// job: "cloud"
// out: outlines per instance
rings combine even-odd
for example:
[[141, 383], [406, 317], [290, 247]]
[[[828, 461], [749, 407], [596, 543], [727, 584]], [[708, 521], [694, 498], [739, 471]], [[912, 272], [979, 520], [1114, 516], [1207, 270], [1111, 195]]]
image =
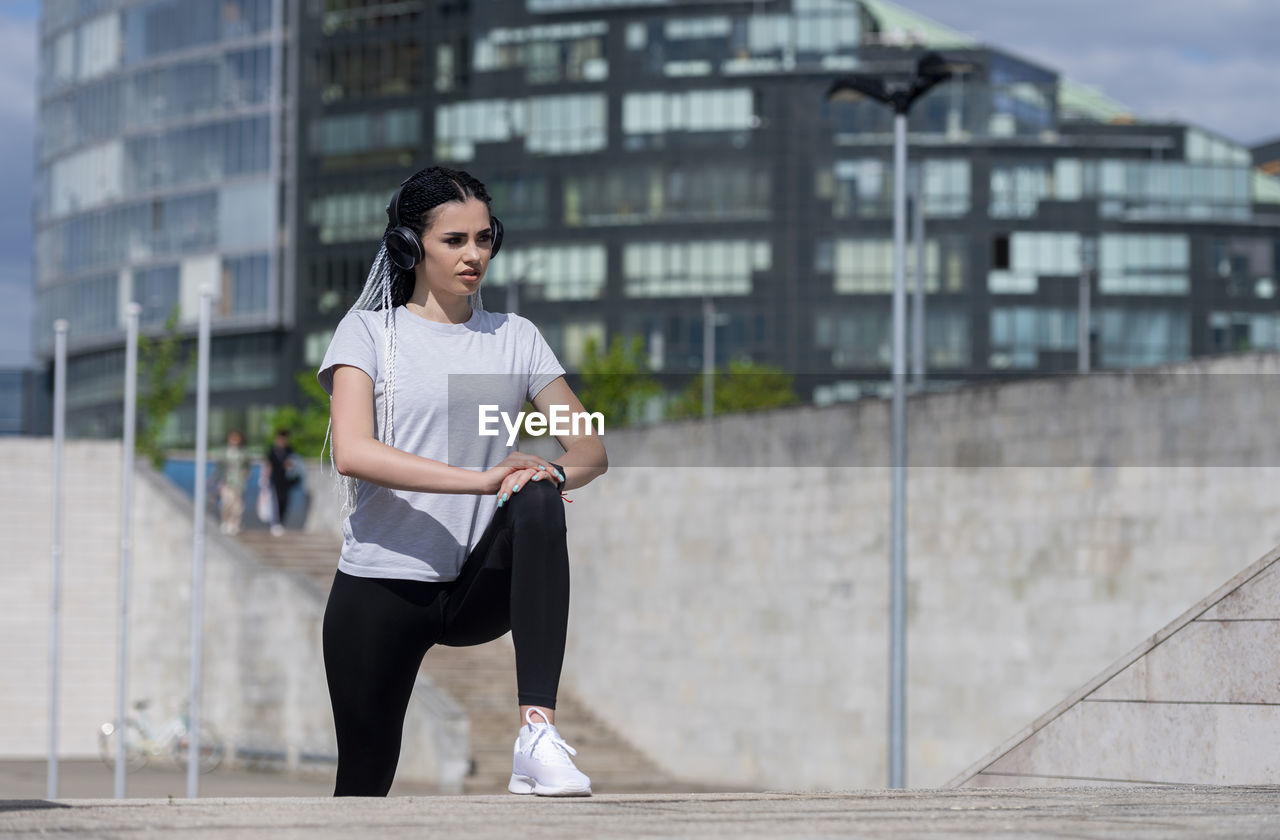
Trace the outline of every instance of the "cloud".
[[1133, 109], [1140, 117], [1158, 119], [1176, 116], [1245, 143], [1253, 143], [1280, 134], [1280, 112], [1275, 109], [1275, 80], [1280, 77], [1280, 52], [1277, 47], [1280, 24], [1280, 4], [1270, 0], [1140, 0], [1074, 0], [1070, 3], [1027, 3], [1022, 0], [972, 0], [962, 5], [950, 0], [904, 0], [903, 5], [971, 36], [1096, 88]]

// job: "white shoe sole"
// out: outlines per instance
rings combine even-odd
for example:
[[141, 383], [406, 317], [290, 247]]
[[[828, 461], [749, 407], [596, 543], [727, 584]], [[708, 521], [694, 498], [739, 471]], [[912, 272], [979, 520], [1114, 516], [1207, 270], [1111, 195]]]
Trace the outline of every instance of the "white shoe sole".
[[509, 782], [508, 789], [513, 794], [549, 796], [591, 796], [591, 790], [589, 786], [585, 788], [573, 787], [551, 787], [538, 784], [534, 778], [513, 773]]

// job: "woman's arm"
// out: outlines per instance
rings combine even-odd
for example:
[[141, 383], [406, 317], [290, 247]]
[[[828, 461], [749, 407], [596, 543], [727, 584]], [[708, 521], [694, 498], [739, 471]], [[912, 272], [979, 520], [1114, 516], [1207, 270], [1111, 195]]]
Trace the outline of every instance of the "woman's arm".
[[[596, 433], [589, 423], [579, 430], [582, 434], [557, 436], [557, 440], [566, 452], [555, 461], [565, 468], [565, 481], [561, 489], [567, 490], [583, 486], [607, 471], [608, 461], [602, 437]], [[537, 410], [544, 415], [551, 416], [553, 406], [566, 407], [570, 415], [585, 411], [584, 407], [562, 375], [545, 387], [535, 396], [532, 402]]]
[[393, 489], [439, 493], [482, 494], [496, 492], [507, 474], [518, 469], [533, 467], [540, 463], [550, 469], [550, 462], [531, 454], [513, 453], [492, 469], [481, 472], [453, 466], [396, 449], [377, 440], [374, 435], [374, 385], [368, 374], [359, 368], [348, 365], [335, 366], [331, 407], [333, 456], [338, 473]]

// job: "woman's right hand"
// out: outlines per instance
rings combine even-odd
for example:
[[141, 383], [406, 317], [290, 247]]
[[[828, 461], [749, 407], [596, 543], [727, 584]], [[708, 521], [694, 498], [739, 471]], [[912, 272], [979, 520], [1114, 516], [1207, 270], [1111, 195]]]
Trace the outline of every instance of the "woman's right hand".
[[550, 461], [532, 454], [513, 451], [497, 465], [481, 473], [483, 483], [481, 493], [498, 493], [502, 488], [504, 480], [510, 473], [526, 469], [538, 470], [539, 466], [554, 475], [558, 482], [564, 482], [564, 477]]

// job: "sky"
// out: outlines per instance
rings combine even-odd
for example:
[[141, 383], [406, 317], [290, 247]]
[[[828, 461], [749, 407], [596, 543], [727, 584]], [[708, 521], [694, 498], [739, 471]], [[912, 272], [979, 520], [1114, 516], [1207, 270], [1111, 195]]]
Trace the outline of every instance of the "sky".
[[[1003, 48], [1098, 89], [1149, 119], [1174, 119], [1192, 122], [1249, 146], [1280, 136], [1280, 6], [1278, 0], [965, 0], [900, 0], [900, 4], [986, 43]], [[0, 369], [30, 362], [32, 225], [31, 221], [36, 47], [37, 0], [0, 0], [0, 126], [0, 266]]]

